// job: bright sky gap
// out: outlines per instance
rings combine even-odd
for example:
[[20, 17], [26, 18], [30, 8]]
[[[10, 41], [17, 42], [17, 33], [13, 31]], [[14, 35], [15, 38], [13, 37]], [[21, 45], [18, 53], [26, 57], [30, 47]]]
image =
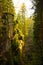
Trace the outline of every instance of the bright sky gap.
[[22, 3], [26, 3], [25, 4], [27, 11], [27, 15], [28, 17], [32, 16], [33, 12], [34, 14], [34, 9], [31, 9], [33, 5], [31, 1], [32, 0], [13, 0], [13, 1], [16, 11], [17, 14], [20, 9]]

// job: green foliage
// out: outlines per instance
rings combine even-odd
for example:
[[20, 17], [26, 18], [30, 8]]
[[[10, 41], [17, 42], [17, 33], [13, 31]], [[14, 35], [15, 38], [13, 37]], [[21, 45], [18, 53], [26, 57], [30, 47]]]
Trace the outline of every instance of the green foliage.
[[26, 18], [26, 7], [24, 3], [22, 3], [21, 8], [19, 11], [18, 16], [17, 14], [17, 19], [19, 23], [18, 24], [19, 29], [20, 28], [23, 33], [25, 38], [28, 36], [28, 24], [27, 19], [29, 18]]
[[[21, 28], [20, 30], [21, 25], [19, 28], [19, 23], [20, 23], [18, 19], [17, 18], [16, 20], [17, 16], [14, 21], [14, 26], [13, 37], [11, 42], [11, 46], [12, 52], [14, 59], [13, 57], [14, 63], [14, 64], [18, 64], [17, 65], [21, 64], [21, 62], [20, 58], [22, 53], [22, 49], [24, 45], [24, 33], [23, 35]], [[20, 47], [20, 45], [21, 45], [21, 46]]]
[[[12, 0], [7, 1], [9, 0], [3, 0], [2, 3], [2, 5], [1, 5], [3, 9], [2, 11], [3, 13], [7, 12], [13, 14], [14, 14], [14, 7], [12, 1]], [[12, 11], [13, 11], [13, 12], [12, 13]]]
[[[30, 18], [27, 18], [26, 15], [26, 8], [24, 3], [23, 3], [19, 12], [17, 16], [15, 10], [13, 3], [12, 4], [12, 0], [2, 0], [1, 3], [0, 7], [1, 5], [2, 7], [2, 8], [0, 12], [0, 17], [1, 15], [0, 22], [0, 46], [1, 50], [0, 48], [1, 55], [0, 53], [1, 60], [0, 61], [1, 63], [0, 64], [3, 65], [22, 65], [23, 61], [22, 58], [23, 52], [24, 43], [26, 38], [29, 36], [30, 42], [31, 40], [30, 36], [31, 38], [33, 34], [33, 25], [34, 21]], [[27, 64], [29, 65], [29, 63], [27, 63], [28, 57], [30, 60], [29, 61], [31, 61], [33, 57], [33, 61], [34, 59], [34, 55], [32, 58], [31, 52], [27, 57], [23, 58], [25, 59], [24, 62], [25, 60]], [[13, 20], [13, 16], [14, 14], [14, 18]], [[7, 45], [7, 49], [6, 51], [6, 47]], [[37, 24], [36, 26], [38, 26]], [[9, 50], [8, 48], [9, 46]], [[37, 20], [37, 19], [36, 18], [36, 20]], [[39, 49], [39, 48], [38, 47], [38, 49]], [[39, 50], [39, 52], [40, 52], [40, 51]], [[34, 61], [33, 62], [34, 64]], [[38, 62], [39, 62], [39, 61], [38, 60]], [[30, 63], [31, 63], [32, 62], [30, 62]], [[23, 63], [23, 65], [24, 65], [24, 64]]]

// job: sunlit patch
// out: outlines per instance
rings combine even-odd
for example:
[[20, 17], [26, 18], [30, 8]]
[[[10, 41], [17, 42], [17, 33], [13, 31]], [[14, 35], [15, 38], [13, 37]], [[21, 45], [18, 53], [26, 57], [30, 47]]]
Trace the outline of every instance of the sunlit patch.
[[13, 0], [13, 1], [16, 11], [17, 14], [20, 9], [22, 3], [25, 3], [26, 7], [26, 9], [28, 13], [26, 13], [27, 17], [29, 17], [34, 13], [34, 9], [32, 9], [33, 5], [34, 4], [30, 1], [32, 0]]

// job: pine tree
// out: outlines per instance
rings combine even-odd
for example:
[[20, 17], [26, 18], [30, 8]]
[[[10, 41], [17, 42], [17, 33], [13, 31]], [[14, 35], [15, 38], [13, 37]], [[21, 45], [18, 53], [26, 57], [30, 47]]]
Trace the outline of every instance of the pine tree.
[[35, 17], [34, 21], [35, 19], [34, 28], [34, 43], [36, 48], [34, 60], [36, 60], [33, 62], [37, 65], [43, 65], [43, 1], [41, 0], [34, 0], [33, 2], [35, 6]]
[[[13, 32], [14, 20], [15, 11], [14, 8], [12, 1], [13, 0], [1, 0], [0, 3], [0, 9], [1, 7], [0, 12], [0, 56], [1, 60], [0, 58], [0, 64], [2, 65], [6, 65], [7, 63], [11, 65], [13, 65], [13, 61], [12, 56], [13, 58], [11, 48], [11, 41], [13, 36]], [[9, 49], [10, 49], [10, 50], [9, 51]], [[9, 62], [9, 60], [10, 60], [10, 61]]]
[[21, 24], [21, 28], [25, 38], [26, 38], [27, 34], [26, 29], [26, 8], [25, 3], [22, 3], [21, 8], [19, 11], [18, 16], [20, 13], [21, 20], [20, 24], [21, 22], [20, 26]]

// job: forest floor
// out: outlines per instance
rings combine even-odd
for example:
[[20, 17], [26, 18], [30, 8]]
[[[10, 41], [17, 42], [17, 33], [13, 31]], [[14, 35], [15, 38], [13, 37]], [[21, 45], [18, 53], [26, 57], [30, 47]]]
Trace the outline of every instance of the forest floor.
[[22, 63], [24, 63], [21, 65], [27, 65], [31, 63], [32, 59], [31, 55], [32, 57], [33, 46], [32, 41], [33, 43], [32, 37], [28, 37], [26, 41], [25, 42], [25, 43], [23, 51]]

